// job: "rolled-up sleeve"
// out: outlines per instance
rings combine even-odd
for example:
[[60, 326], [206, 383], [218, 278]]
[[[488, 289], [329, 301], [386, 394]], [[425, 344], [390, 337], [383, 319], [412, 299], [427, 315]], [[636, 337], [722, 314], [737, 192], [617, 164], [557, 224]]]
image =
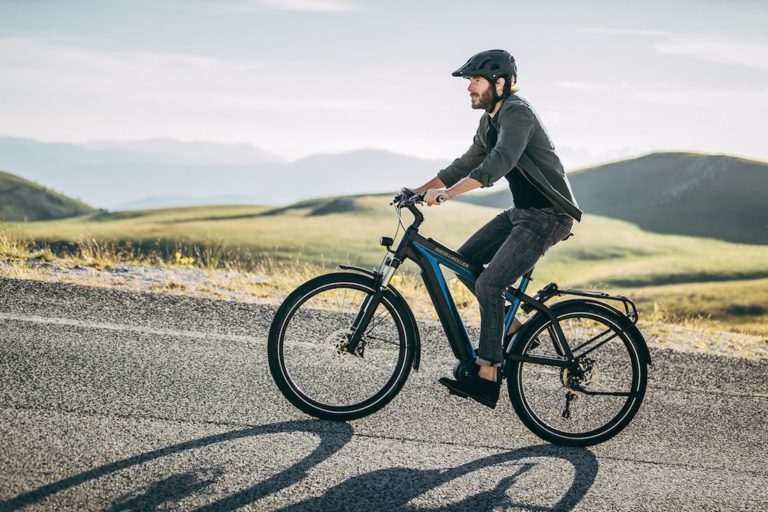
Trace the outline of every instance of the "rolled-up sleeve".
[[482, 162], [467, 175], [480, 182], [483, 187], [489, 187], [516, 166], [529, 142], [535, 128], [535, 119], [532, 111], [524, 106], [506, 112], [503, 118], [499, 120], [499, 131], [496, 144], [488, 153]]
[[464, 155], [456, 159], [446, 168], [438, 172], [437, 177], [444, 183], [446, 187], [450, 187], [466, 176], [486, 158], [486, 152], [485, 148], [482, 144], [478, 134], [476, 134], [471, 145]]

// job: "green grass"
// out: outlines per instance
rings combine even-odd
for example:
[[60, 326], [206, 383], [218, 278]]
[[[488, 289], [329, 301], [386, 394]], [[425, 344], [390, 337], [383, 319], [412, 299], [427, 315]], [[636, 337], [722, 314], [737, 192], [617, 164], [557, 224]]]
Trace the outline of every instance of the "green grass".
[[[85, 246], [92, 241], [117, 247], [129, 245], [135, 253], [155, 251], [171, 258], [175, 251], [197, 258], [197, 263], [210, 268], [223, 266], [234, 259], [240, 268], [254, 268], [266, 261], [300, 264], [329, 269], [343, 262], [370, 267], [378, 265], [385, 253], [378, 243], [379, 236], [394, 236], [397, 221], [387, 196], [356, 196], [357, 211], [309, 216], [323, 201], [306, 202], [270, 215], [271, 208], [260, 206], [212, 206], [98, 214], [63, 220], [18, 224], [19, 235], [56, 248], [66, 246], [60, 242]], [[645, 315], [654, 312], [661, 320], [676, 321], [687, 318], [713, 319], [749, 333], [768, 334], [768, 291], [768, 246], [729, 243], [711, 239], [648, 233], [629, 223], [592, 215], [585, 215], [583, 221], [574, 227], [575, 236], [551, 249], [536, 267], [533, 286], [539, 288], [551, 280], [565, 286], [621, 291], [638, 300]], [[423, 208], [425, 219], [420, 232], [456, 249], [477, 229], [498, 214], [499, 210], [458, 202], [450, 202], [440, 207]], [[403, 273], [414, 275], [418, 269], [410, 262], [403, 266]], [[406, 210], [402, 215], [406, 227], [412, 219]]]
[[[97, 215], [54, 221], [21, 224], [20, 229], [26, 236], [45, 243], [94, 239], [116, 243], [127, 242], [140, 247], [175, 248], [174, 244], [205, 247], [213, 245], [228, 248], [254, 259], [269, 258], [292, 261], [297, 260], [332, 267], [339, 263], [359, 264], [368, 267], [378, 265], [384, 253], [377, 240], [381, 235], [393, 236], [396, 226], [396, 218], [385, 197], [357, 197], [361, 211], [310, 216], [313, 206], [289, 209], [277, 215], [264, 215], [271, 208], [255, 206], [226, 206], [153, 210]], [[536, 275], [539, 280], [556, 280], [564, 285], [632, 288], [666, 284], [768, 278], [768, 246], [743, 245], [702, 238], [652, 234], [625, 222], [587, 214], [574, 228], [575, 236], [551, 249], [537, 267]], [[424, 208], [425, 220], [421, 232], [455, 248], [499, 211], [494, 209], [453, 202], [440, 207]], [[410, 213], [403, 212], [405, 225], [411, 221]], [[415, 266], [410, 264], [406, 267], [414, 272]]]

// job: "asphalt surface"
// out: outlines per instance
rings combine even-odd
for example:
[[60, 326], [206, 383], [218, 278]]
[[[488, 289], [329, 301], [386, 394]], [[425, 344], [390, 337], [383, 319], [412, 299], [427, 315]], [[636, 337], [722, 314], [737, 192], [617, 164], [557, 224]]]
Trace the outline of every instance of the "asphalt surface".
[[561, 448], [543, 443], [521, 424], [503, 392], [503, 403], [494, 410], [448, 395], [435, 380], [450, 373], [452, 357], [439, 325], [421, 323], [424, 350], [420, 372], [413, 372], [399, 396], [379, 413], [347, 424], [317, 421], [299, 412], [284, 399], [271, 380], [266, 361], [266, 337], [275, 307], [89, 288], [0, 278], [0, 510], [108, 510], [189, 509], [304, 510], [760, 510], [768, 510], [767, 432], [768, 398], [767, 363], [653, 350], [649, 387], [643, 406], [631, 425], [614, 439], [588, 449]]

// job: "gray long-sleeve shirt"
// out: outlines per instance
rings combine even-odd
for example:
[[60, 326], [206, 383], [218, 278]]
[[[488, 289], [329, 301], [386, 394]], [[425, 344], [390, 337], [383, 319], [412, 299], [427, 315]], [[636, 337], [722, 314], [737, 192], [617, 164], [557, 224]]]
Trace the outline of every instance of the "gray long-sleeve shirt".
[[503, 103], [495, 117], [498, 127], [498, 135], [496, 143], [492, 148], [487, 148], [485, 138], [491, 118], [488, 112], [482, 116], [472, 144], [465, 154], [455, 160], [447, 167], [438, 173], [440, 180], [448, 187], [468, 176], [480, 182], [483, 187], [489, 187], [503, 176], [509, 179], [510, 173], [519, 172], [561, 212], [565, 213], [579, 221], [582, 214], [576, 202], [563, 167], [547, 134], [538, 117], [527, 101], [513, 93]]

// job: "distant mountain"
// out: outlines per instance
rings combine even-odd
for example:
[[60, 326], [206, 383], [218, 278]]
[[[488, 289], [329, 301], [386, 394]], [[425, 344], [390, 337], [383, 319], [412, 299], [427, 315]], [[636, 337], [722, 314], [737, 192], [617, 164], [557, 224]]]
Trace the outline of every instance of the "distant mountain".
[[[639, 158], [610, 163], [569, 173], [569, 177], [579, 206], [586, 212], [626, 220], [652, 232], [716, 238], [727, 241], [755, 244], [768, 244], [768, 164], [730, 156], [689, 153], [654, 153]], [[508, 189], [482, 197], [465, 197], [468, 202], [490, 206], [507, 208], [513, 203]]]
[[85, 148], [97, 150], [118, 150], [148, 155], [162, 156], [174, 161], [198, 164], [247, 165], [256, 165], [265, 163], [282, 162], [281, 158], [266, 151], [246, 143], [234, 144], [228, 144], [203, 141], [185, 142], [170, 138], [155, 138], [146, 140], [130, 141], [93, 141], [82, 144]]
[[76, 216], [94, 212], [93, 208], [79, 201], [75, 200], [9, 173], [0, 172], [0, 219], [7, 221], [29, 221], [57, 219]]
[[252, 196], [226, 195], [222, 196], [203, 197], [175, 196], [149, 197], [140, 200], [124, 203], [115, 207], [114, 210], [137, 210], [192, 206], [250, 204], [258, 204], [258, 199]]
[[446, 165], [445, 161], [420, 159], [381, 150], [362, 150], [345, 153], [316, 155], [293, 162], [271, 162], [248, 165], [229, 165], [224, 154], [219, 163], [190, 163], [169, 150], [161, 154], [138, 151], [150, 149], [141, 144], [102, 149], [73, 144], [55, 144], [0, 136], [0, 167], [12, 168], [19, 175], [45, 184], [70, 195], [80, 197], [96, 206], [114, 209], [118, 206], [155, 197], [173, 196], [208, 198], [220, 196], [251, 196], [257, 204], [282, 205], [308, 197], [345, 195], [397, 189], [403, 186], [417, 187]]

